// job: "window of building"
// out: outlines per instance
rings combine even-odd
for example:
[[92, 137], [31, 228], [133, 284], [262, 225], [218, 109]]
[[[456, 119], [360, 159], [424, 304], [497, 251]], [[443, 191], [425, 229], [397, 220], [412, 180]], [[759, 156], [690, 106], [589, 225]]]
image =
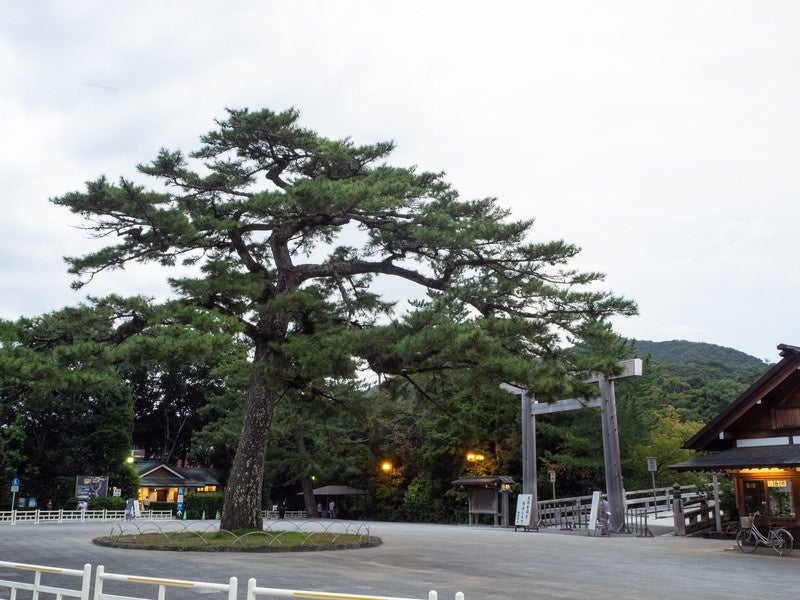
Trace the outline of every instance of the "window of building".
[[792, 481], [788, 479], [772, 479], [766, 481], [768, 492], [769, 514], [776, 517], [793, 518], [795, 517], [792, 489]]
[[757, 511], [766, 516], [785, 518], [795, 518], [794, 497], [791, 479], [746, 479], [742, 481], [743, 503], [745, 514], [751, 514]]

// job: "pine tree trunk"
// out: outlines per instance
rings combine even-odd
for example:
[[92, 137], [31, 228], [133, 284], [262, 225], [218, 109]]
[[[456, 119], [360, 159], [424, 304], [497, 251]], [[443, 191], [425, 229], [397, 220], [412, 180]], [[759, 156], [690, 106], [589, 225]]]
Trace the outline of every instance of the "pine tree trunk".
[[[256, 367], [250, 381], [246, 402], [242, 432], [228, 481], [220, 527], [228, 531], [243, 529], [263, 529], [263, 522], [261, 508], [265, 457], [270, 438], [270, 430], [275, 400], [275, 393], [269, 389], [263, 376]], [[269, 351], [265, 342], [257, 347], [254, 362], [259, 363], [268, 362]]]

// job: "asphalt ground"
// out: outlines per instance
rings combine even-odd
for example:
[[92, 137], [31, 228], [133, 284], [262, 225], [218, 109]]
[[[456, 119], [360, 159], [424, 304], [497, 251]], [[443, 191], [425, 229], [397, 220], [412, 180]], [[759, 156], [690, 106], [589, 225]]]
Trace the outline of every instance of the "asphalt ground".
[[[371, 535], [380, 537], [383, 543], [372, 548], [310, 552], [263, 553], [219, 553], [125, 550], [93, 545], [92, 538], [109, 534], [116, 525], [108, 522], [80, 523], [0, 524], [0, 560], [80, 570], [85, 563], [104, 566], [107, 572], [148, 577], [227, 583], [230, 576], [238, 577], [240, 600], [244, 600], [248, 578], [255, 578], [259, 586], [366, 595], [426, 598], [429, 590], [437, 590], [439, 600], [453, 599], [458, 591], [465, 593], [465, 600], [508, 599], [721, 599], [725, 598], [776, 599], [800, 598], [800, 550], [782, 558], [766, 547], [753, 554], [741, 554], [733, 541], [678, 537], [665, 532], [649, 538], [623, 534], [592, 538], [585, 531], [567, 532], [547, 528], [538, 532], [481, 526], [365, 522]], [[225, 600], [222, 595], [183, 588], [169, 588], [166, 599]], [[156, 599], [156, 589], [127, 583], [115, 593]], [[0, 579], [33, 580], [11, 569], [0, 567]]]

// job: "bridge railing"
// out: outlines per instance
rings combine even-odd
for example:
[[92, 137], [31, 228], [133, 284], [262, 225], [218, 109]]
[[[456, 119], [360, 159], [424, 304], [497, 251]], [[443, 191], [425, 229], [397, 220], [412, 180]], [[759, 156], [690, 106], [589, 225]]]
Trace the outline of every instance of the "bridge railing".
[[[592, 495], [585, 496], [569, 497], [537, 501], [538, 513], [541, 527], [557, 527], [563, 529], [587, 528], [591, 510]], [[656, 516], [660, 512], [668, 514], [673, 512], [673, 487], [626, 491], [625, 511], [637, 515], [635, 519], [641, 519], [642, 515], [649, 514]], [[687, 502], [699, 497], [697, 485], [681, 487], [682, 496]]]

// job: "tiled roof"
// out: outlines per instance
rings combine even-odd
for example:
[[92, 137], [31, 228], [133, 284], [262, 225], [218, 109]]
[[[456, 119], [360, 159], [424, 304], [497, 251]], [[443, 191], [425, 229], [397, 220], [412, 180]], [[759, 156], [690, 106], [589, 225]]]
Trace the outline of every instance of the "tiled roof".
[[745, 447], [735, 448], [707, 455], [694, 457], [689, 460], [668, 466], [669, 468], [680, 471], [709, 471], [745, 468], [791, 467], [800, 466], [800, 445], [776, 445], [772, 446]]
[[153, 461], [144, 461], [135, 465], [140, 478], [140, 486], [145, 487], [201, 487], [209, 485], [220, 485], [213, 468], [195, 468], [179, 467], [163, 464]]
[[503, 475], [498, 475], [496, 476], [465, 476], [451, 482], [455, 486], [463, 486], [467, 487], [482, 486], [497, 486], [506, 483], [512, 484], [514, 481], [511, 476]]

